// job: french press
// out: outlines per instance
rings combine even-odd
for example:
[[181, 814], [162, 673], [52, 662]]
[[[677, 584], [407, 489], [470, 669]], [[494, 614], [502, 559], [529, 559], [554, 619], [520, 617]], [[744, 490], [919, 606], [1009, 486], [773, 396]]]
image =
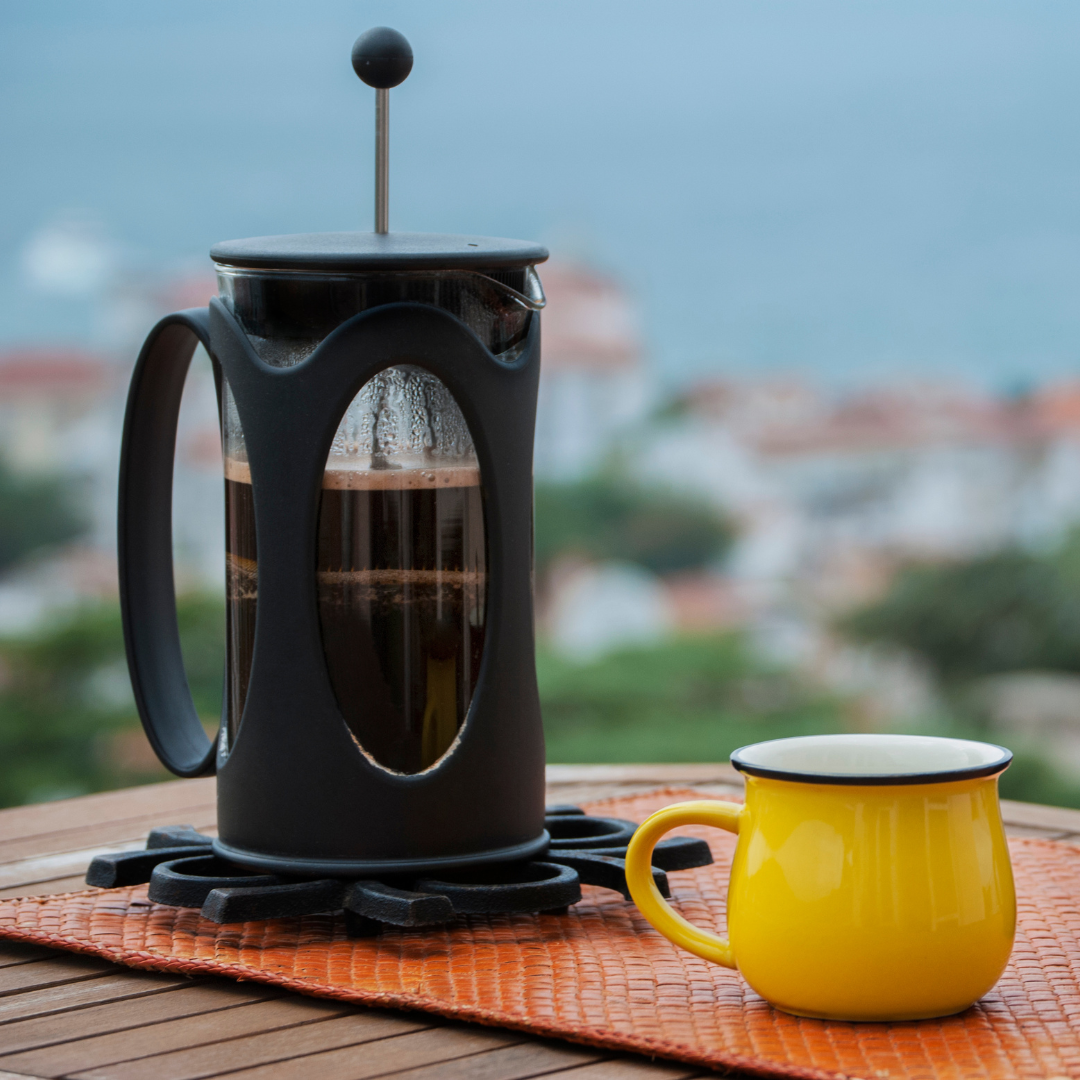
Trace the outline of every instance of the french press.
[[[626, 843], [628, 823], [591, 824], [564, 809], [545, 820], [543, 735], [535, 674], [532, 581], [532, 453], [544, 298], [535, 268], [549, 253], [536, 244], [483, 237], [388, 232], [388, 94], [412, 69], [412, 52], [402, 35], [380, 27], [357, 40], [352, 66], [377, 92], [376, 231], [274, 236], [220, 243], [211, 250], [221, 293], [208, 307], [167, 315], [149, 334], [132, 377], [121, 452], [119, 519], [120, 594], [128, 662], [140, 717], [159, 759], [181, 777], [217, 773], [219, 835], [215, 840], [173, 828], [151, 835], [150, 850], [96, 860], [87, 881], [104, 886], [151, 879], [150, 899], [199, 905], [218, 920], [340, 907], [391, 922], [439, 921], [451, 909], [430, 905], [431, 893], [451, 895], [445, 879], [496, 865], [503, 911], [560, 907], [580, 897], [578, 871], [626, 886], [607, 856], [577, 867], [531, 862], [554, 845], [570, 849], [579, 833], [608, 848]], [[216, 741], [203, 732], [186, 683], [177, 629], [171, 546], [171, 485], [177, 418], [186, 370], [200, 341], [211, 357], [218, 389], [226, 491], [227, 674], [222, 719]], [[456, 912], [494, 903], [490, 892], [453, 901]], [[424, 889], [398, 889], [390, 908], [372, 878]], [[254, 885], [271, 886], [252, 907]]]
[[[376, 232], [276, 236], [220, 243], [212, 249], [221, 295], [205, 310], [181, 312], [161, 320], [143, 347], [132, 382], [122, 448], [119, 523], [121, 601], [130, 669], [140, 715], [160, 760], [182, 777], [217, 772], [220, 834], [215, 849], [240, 864], [262, 869], [351, 875], [525, 858], [544, 848], [542, 731], [534, 671], [531, 579], [531, 457], [539, 358], [540, 286], [534, 267], [548, 256], [539, 245], [483, 237], [390, 233], [387, 226], [388, 95], [412, 68], [411, 49], [386, 31], [358, 43], [353, 63], [362, 79], [378, 88]], [[215, 747], [208, 743], [186, 687], [175, 622], [171, 551], [170, 491], [176, 420], [184, 376], [196, 342], [203, 343], [215, 364], [222, 420], [226, 485], [227, 677], [223, 723]]]

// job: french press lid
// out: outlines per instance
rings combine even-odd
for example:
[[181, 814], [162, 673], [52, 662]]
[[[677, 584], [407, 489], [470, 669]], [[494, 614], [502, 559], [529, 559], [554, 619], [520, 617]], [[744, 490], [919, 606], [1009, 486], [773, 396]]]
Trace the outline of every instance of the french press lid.
[[211, 259], [220, 266], [240, 269], [327, 273], [390, 272], [445, 270], [474, 271], [520, 269], [545, 261], [549, 253], [543, 246], [524, 241], [479, 236], [388, 232], [389, 89], [402, 83], [412, 69], [413, 57], [409, 43], [399, 32], [379, 26], [358, 37], [352, 51], [352, 66], [361, 80], [376, 89], [376, 171], [375, 226], [374, 232], [323, 232], [249, 238], [218, 243], [210, 250]]

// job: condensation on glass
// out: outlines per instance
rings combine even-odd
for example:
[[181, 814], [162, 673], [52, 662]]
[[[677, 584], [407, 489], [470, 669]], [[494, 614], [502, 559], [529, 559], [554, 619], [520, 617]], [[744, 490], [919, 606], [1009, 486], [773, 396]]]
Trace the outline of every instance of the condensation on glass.
[[380, 764], [396, 772], [415, 773], [432, 766], [450, 748], [466, 716], [479, 670], [485, 631], [487, 564], [479, 467], [465, 420], [447, 388], [427, 371], [404, 365], [385, 370], [364, 386], [349, 407], [335, 437], [324, 475], [318, 534], [318, 596], [324, 648], [337, 700], [358, 743]]
[[[333, 689], [350, 730], [365, 753], [392, 772], [416, 773], [432, 766], [450, 749], [466, 717], [479, 670], [485, 631], [487, 567], [481, 476], [465, 417], [444, 384], [421, 368], [404, 363], [381, 372], [362, 387], [342, 418], [328, 458], [320, 503], [316, 576], [324, 648]], [[544, 303], [534, 269], [326, 275], [221, 269], [220, 291], [264, 362], [289, 367], [306, 359], [329, 332], [357, 312], [398, 300], [431, 304], [459, 316], [502, 361], [513, 362], [523, 345], [532, 312]], [[251, 488], [243, 437], [227, 385], [223, 385], [229, 578], [229, 658], [226, 696], [230, 744], [238, 729], [250, 668], [257, 597], [257, 556]]]

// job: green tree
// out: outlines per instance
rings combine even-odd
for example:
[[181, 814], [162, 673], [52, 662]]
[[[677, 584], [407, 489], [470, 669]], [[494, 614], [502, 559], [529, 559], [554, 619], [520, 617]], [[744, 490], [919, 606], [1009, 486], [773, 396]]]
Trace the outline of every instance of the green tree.
[[946, 685], [954, 685], [979, 676], [1025, 669], [1080, 671], [1080, 536], [1074, 534], [1057, 550], [1042, 555], [1011, 549], [956, 563], [910, 567], [900, 572], [887, 595], [880, 601], [850, 615], [840, 622], [840, 629], [854, 639], [903, 647], [920, 657]]
[[605, 655], [584, 666], [549, 653], [540, 653], [537, 665], [549, 760], [560, 762], [642, 762], [723, 761], [738, 746], [764, 739], [845, 730], [845, 719], [839, 702], [805, 685], [797, 676], [755, 661], [739, 634], [679, 636], [656, 645], [631, 648]]
[[0, 458], [0, 571], [5, 570], [38, 548], [71, 540], [85, 531], [86, 523], [75, 507], [70, 487], [65, 481], [57, 478], [24, 477], [16, 474]]
[[[898, 574], [885, 598], [840, 620], [838, 629], [855, 640], [904, 648], [920, 658], [937, 677], [945, 695], [949, 714], [924, 725], [924, 733], [969, 738], [987, 738], [986, 720], [968, 692], [974, 680], [991, 675], [1024, 670], [1080, 671], [1080, 533], [1073, 533], [1055, 550], [1039, 554], [1014, 548], [957, 562], [909, 567]], [[1021, 737], [1013, 764], [1001, 777], [1001, 793], [1010, 799], [1080, 807], [1080, 783], [1059, 771], [1045, 752]], [[1007, 735], [997, 730], [990, 736], [997, 742]]]
[[[849, 712], [844, 702], [805, 683], [798, 675], [756, 661], [739, 634], [686, 636], [655, 645], [615, 652], [582, 666], [544, 651], [538, 657], [538, 674], [549, 762], [723, 762], [737, 746], [768, 739], [838, 732], [860, 727], [859, 715]], [[1059, 772], [1045, 756], [1022, 746], [999, 784], [1003, 798], [1080, 807], [1080, 784]], [[961, 713], [925, 718], [917, 733], [960, 738], [985, 738]]]
[[664, 573], [701, 567], [720, 557], [731, 543], [732, 529], [726, 519], [708, 506], [690, 498], [620, 480], [600, 478], [571, 483], [539, 483], [536, 488], [535, 517], [536, 563], [542, 573], [557, 555], [576, 554], [598, 560], [617, 559], [637, 563], [654, 572]]
[[[0, 640], [0, 806], [38, 799], [87, 792], [164, 778], [166, 773], [146, 755], [135, 765], [116, 756], [117, 734], [130, 731], [137, 740], [139, 723], [128, 679], [118, 604], [87, 606], [70, 619], [23, 640]], [[178, 602], [178, 615], [187, 671], [196, 707], [207, 726], [215, 725], [220, 714], [224, 664], [224, 603], [218, 597], [188, 596]]]

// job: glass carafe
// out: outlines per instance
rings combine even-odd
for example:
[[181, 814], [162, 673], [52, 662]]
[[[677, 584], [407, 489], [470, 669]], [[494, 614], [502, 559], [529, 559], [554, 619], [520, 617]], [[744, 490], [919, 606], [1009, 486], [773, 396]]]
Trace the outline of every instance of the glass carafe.
[[[367, 756], [394, 773], [418, 773], [434, 765], [451, 748], [465, 720], [479, 672], [485, 637], [488, 561], [480, 469], [466, 419], [447, 387], [423, 367], [402, 363], [385, 368], [363, 385], [344, 413], [327, 455], [318, 518], [316, 577], [323, 650], [336, 700], [355, 740]], [[531, 314], [544, 300], [533, 268], [518, 270], [319, 274], [218, 268], [221, 294], [262, 360], [274, 368], [301, 364], [330, 332], [354, 314], [395, 302], [417, 302], [445, 309], [460, 318], [500, 360], [512, 364], [525, 339]], [[228, 383], [222, 383], [226, 492], [227, 636], [226, 734], [231, 745], [239, 729], [251, 670], [258, 596], [258, 549], [250, 473], [243, 431]]]

